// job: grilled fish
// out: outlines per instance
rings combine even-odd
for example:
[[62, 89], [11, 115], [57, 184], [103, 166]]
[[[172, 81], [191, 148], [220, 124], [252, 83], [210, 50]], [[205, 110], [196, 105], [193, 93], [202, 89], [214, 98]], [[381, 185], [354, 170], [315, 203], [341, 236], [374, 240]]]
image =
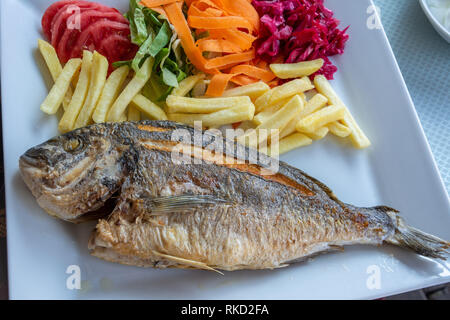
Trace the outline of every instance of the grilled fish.
[[[51, 215], [72, 222], [100, 218], [87, 246], [93, 255], [109, 261], [138, 266], [164, 268], [168, 267], [225, 270], [279, 268], [319, 253], [342, 249], [344, 245], [361, 244], [378, 245], [388, 243], [411, 249], [421, 255], [445, 259], [450, 243], [406, 225], [395, 209], [387, 207], [360, 208], [341, 202], [327, 186], [297, 169], [281, 162], [276, 172], [263, 172], [268, 166], [262, 153], [254, 164], [249, 161], [252, 150], [212, 133], [165, 121], [143, 121], [91, 125], [54, 138], [27, 151], [20, 159], [20, 169], [23, 179], [41, 207]], [[183, 163], [174, 162], [174, 150], [188, 160]], [[201, 141], [193, 141], [199, 133], [202, 137]]]

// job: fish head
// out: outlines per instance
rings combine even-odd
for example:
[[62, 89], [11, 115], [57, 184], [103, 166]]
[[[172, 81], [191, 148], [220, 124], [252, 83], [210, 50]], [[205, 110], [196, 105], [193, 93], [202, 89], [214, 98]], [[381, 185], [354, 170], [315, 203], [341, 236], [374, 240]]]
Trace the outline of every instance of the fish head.
[[123, 147], [119, 144], [114, 142], [113, 136], [107, 126], [95, 125], [89, 127], [81, 128], [51, 139], [26, 151], [20, 158], [19, 163], [20, 172], [26, 184], [36, 198], [39, 205], [51, 215], [65, 220], [76, 221], [84, 214], [91, 213], [103, 207], [105, 203], [119, 188], [124, 177], [123, 166], [120, 160], [123, 153]]

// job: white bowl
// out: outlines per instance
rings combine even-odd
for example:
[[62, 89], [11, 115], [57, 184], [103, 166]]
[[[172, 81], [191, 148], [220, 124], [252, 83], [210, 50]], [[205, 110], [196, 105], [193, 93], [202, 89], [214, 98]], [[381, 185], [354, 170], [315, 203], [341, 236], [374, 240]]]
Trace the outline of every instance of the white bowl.
[[428, 1], [426, 0], [419, 0], [421, 6], [425, 14], [437, 32], [449, 43], [450, 43], [450, 32], [435, 18], [430, 9], [428, 5]]

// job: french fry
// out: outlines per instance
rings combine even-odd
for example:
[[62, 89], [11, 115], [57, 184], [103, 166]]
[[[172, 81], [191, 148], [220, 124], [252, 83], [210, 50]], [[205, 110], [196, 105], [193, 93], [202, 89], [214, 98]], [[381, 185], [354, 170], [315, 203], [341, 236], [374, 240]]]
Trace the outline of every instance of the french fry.
[[85, 50], [83, 53], [82, 63], [78, 81], [73, 95], [71, 101], [59, 123], [58, 127], [60, 131], [64, 133], [74, 129], [75, 123], [78, 116], [85, 102], [87, 97], [90, 84], [92, 69], [93, 58], [93, 54], [89, 51]]
[[144, 96], [140, 94], [138, 94], [133, 98], [132, 102], [132, 106], [133, 106], [152, 119], [157, 120], [168, 120], [168, 118], [165, 112], [158, 106]]
[[307, 135], [312, 139], [315, 140], [320, 140], [324, 138], [328, 133], [329, 132], [329, 128], [327, 127], [322, 127], [313, 132], [305, 133]]
[[74, 89], [75, 88], [76, 88], [79, 78], [80, 74], [80, 70], [78, 70], [75, 74], [73, 78], [71, 83]]
[[205, 74], [201, 73], [198, 74], [194, 75], [193, 75], [186, 78], [179, 83], [177, 88], [173, 89], [173, 90], [171, 94], [175, 96], [184, 96], [192, 90], [197, 83], [205, 78]]
[[283, 79], [300, 78], [298, 77], [308, 76], [315, 73], [322, 67], [324, 63], [324, 59], [316, 59], [316, 60], [294, 63], [274, 64], [270, 64], [270, 68], [275, 75], [279, 78]]
[[270, 156], [276, 156], [281, 155], [288, 152], [292, 150], [312, 144], [312, 139], [305, 135], [301, 133], [294, 133], [282, 139], [278, 143], [278, 148], [275, 143], [275, 145], [271, 145], [269, 151]]
[[116, 99], [123, 84], [128, 75], [129, 71], [129, 66], [122, 66], [112, 72], [106, 81], [99, 100], [96, 107], [92, 117], [95, 123], [101, 123], [105, 122], [107, 113], [109, 109], [113, 103]]
[[253, 122], [258, 125], [259, 125], [264, 122], [269, 118], [276, 112], [282, 108], [288, 101], [289, 103], [290, 98], [288, 98], [282, 100], [275, 104], [269, 106], [265, 108], [253, 118]]
[[292, 119], [298, 114], [299, 114], [304, 107], [304, 103], [300, 96], [296, 95], [290, 99], [288, 103], [287, 103], [278, 111], [272, 116], [263, 123], [256, 128], [258, 129], [277, 129], [282, 130], [289, 122]]
[[258, 82], [230, 89], [223, 92], [222, 97], [227, 97], [246, 96], [250, 97], [251, 100], [254, 101], [266, 92], [270, 90], [270, 87], [265, 83], [261, 81], [259, 82]]
[[93, 55], [90, 51], [84, 50], [83, 55], [81, 70], [77, 86], [76, 87], [71, 101], [59, 123], [58, 127], [60, 132], [64, 133], [73, 130], [76, 119], [82, 107], [87, 95], [88, 90], [90, 83], [90, 79], [92, 63]]
[[307, 133], [312, 133], [319, 129], [319, 128], [323, 127], [332, 122], [343, 119], [345, 115], [345, 108], [341, 106], [328, 106], [307, 116], [299, 121], [296, 126], [297, 131]]
[[317, 91], [326, 96], [331, 104], [338, 106], [343, 106], [345, 109], [345, 114], [344, 119], [342, 119], [343, 124], [350, 128], [352, 132], [350, 138], [353, 144], [357, 148], [366, 148], [370, 146], [370, 141], [358, 125], [348, 109], [336, 93], [327, 79], [323, 75], [319, 75], [315, 77], [314, 82]]
[[269, 90], [267, 91], [256, 99], [254, 105], [255, 103], [255, 107], [256, 113], [258, 113], [262, 111], [270, 105], [269, 103], [271, 95], [272, 95], [273, 91], [274, 90]]
[[205, 95], [207, 89], [208, 83], [209, 85], [210, 80], [203, 79], [203, 80], [198, 81], [194, 86], [192, 90], [191, 95], [194, 97], [200, 97]]
[[316, 94], [307, 102], [305, 107], [302, 111], [300, 115], [301, 117], [305, 117], [318, 110], [326, 106], [328, 99], [324, 96], [320, 94]]
[[52, 77], [55, 82], [59, 75], [62, 71], [62, 66], [60, 62], [56, 52], [52, 45], [44, 40], [38, 39], [38, 47], [41, 54], [44, 59]]
[[130, 121], [139, 121], [141, 120], [141, 116], [140, 112], [137, 108], [133, 106], [129, 106], [127, 112], [127, 120]]
[[283, 129], [280, 133], [280, 137], [279, 138], [281, 139], [290, 135], [296, 132], [296, 126], [298, 122], [299, 120], [300, 122], [300, 116], [298, 115], [296, 115]]
[[44, 112], [48, 114], [55, 114], [58, 110], [70, 86], [70, 83], [74, 75], [80, 67], [82, 63], [82, 59], [70, 59], [66, 64], [43, 103], [41, 104], [40, 109]]
[[[289, 96], [275, 103], [269, 103], [270, 98], [273, 91], [271, 90], [270, 90], [265, 93], [255, 100], [255, 107], [258, 111], [256, 112], [257, 114], [265, 111], [269, 109], [270, 109], [274, 110], [273, 106], [278, 106], [280, 107], [287, 103], [294, 95]], [[295, 94], [299, 95], [306, 103], [306, 97], [305, 93], [301, 92], [299, 92]]]
[[151, 76], [154, 60], [152, 57], [148, 57], [142, 66], [137, 72], [133, 78], [121, 93], [113, 104], [106, 117], [108, 121], [118, 121], [122, 113], [124, 113], [127, 107], [134, 97], [140, 92]]
[[259, 125], [266, 121], [269, 118], [275, 113], [283, 106], [281, 105], [272, 105], [274, 106], [270, 106], [259, 113], [253, 118], [253, 122], [257, 125]]
[[98, 102], [106, 81], [109, 64], [107, 58], [95, 51], [93, 55], [89, 89], [85, 102], [75, 122], [75, 128], [79, 128], [88, 125], [91, 120], [92, 115], [95, 109]]
[[[52, 45], [47, 42], [43, 40], [39, 39], [38, 42], [38, 47], [40, 52], [44, 59], [52, 77], [55, 83], [61, 73], [63, 69], [60, 62], [56, 52]], [[67, 108], [70, 103], [71, 98], [73, 94], [72, 88], [69, 84], [69, 86], [62, 102], [64, 110]]]
[[121, 114], [119, 118], [116, 122], [123, 122], [127, 121], [127, 115], [125, 112]]
[[314, 83], [316, 87], [316, 90], [328, 98], [330, 104], [337, 105], [345, 105], [342, 101], [338, 96], [327, 79], [323, 76], [321, 75], [317, 75], [314, 79]]
[[223, 125], [249, 120], [253, 118], [255, 110], [254, 104], [245, 104], [222, 110], [213, 113], [207, 114], [189, 114], [173, 113], [168, 115], [169, 120], [173, 121], [187, 124], [193, 126], [195, 121], [202, 121], [202, 127], [219, 127]]
[[[238, 138], [238, 142], [245, 144], [251, 147], [256, 148], [258, 144], [261, 144], [271, 137], [267, 133], [271, 130], [277, 130], [278, 134], [282, 131], [285, 126], [303, 109], [304, 103], [300, 96], [296, 95], [289, 100], [283, 107], [255, 129], [258, 139], [252, 139], [249, 141], [247, 141], [247, 134]], [[273, 136], [273, 131], [269, 133]]]
[[[301, 78], [307, 85], [308, 86], [312, 88], [313, 89], [314, 89], [314, 85], [308, 76], [305, 76]], [[312, 89], [308, 89], [304, 91], [310, 90]], [[304, 92], [303, 90], [302, 92]]]
[[306, 106], [307, 101], [306, 94], [303, 92], [299, 92], [301, 93], [297, 93], [302, 99], [304, 102]]
[[318, 110], [326, 105], [328, 101], [326, 97], [320, 94], [317, 94], [311, 98], [306, 104], [304, 109], [295, 117], [291, 120], [281, 132], [280, 135], [280, 139], [281, 139], [295, 132], [297, 123], [303, 118]]
[[299, 93], [309, 90], [313, 89], [315, 87], [311, 83], [308, 77], [303, 77], [305, 78], [297, 79], [293, 80], [282, 85], [274, 88], [271, 90], [272, 92], [269, 99], [269, 104], [273, 104], [279, 101]]
[[222, 110], [231, 108], [242, 105], [242, 106], [253, 105], [253, 104], [248, 96], [236, 97], [214, 98], [197, 98], [181, 97], [170, 95], [166, 98], [167, 110], [168, 113], [181, 113], [204, 114], [216, 112]]
[[327, 126], [331, 133], [338, 137], [345, 138], [349, 136], [352, 132], [351, 129], [341, 123], [337, 121], [327, 125]]

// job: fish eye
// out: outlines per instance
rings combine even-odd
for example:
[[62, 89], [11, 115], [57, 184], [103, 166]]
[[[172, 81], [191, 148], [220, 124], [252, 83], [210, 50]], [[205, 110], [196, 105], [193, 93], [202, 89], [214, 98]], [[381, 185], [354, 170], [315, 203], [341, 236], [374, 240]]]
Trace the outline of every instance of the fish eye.
[[74, 152], [79, 150], [83, 147], [83, 143], [81, 139], [77, 138], [71, 138], [64, 143], [63, 147], [66, 152]]

